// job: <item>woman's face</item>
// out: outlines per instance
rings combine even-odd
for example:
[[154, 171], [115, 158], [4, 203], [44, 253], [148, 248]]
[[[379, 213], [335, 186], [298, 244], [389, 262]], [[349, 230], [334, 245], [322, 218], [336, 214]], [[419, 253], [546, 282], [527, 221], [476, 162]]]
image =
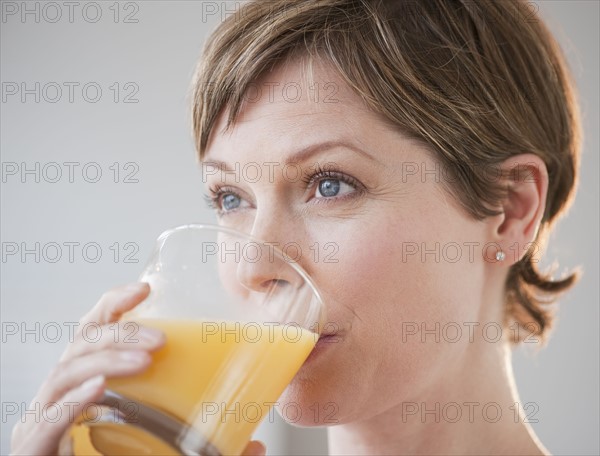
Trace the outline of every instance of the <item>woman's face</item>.
[[[348, 422], [380, 413], [402, 402], [415, 400], [454, 374], [469, 352], [469, 325], [482, 320], [487, 305], [484, 294], [486, 263], [481, 252], [488, 233], [485, 224], [472, 220], [442, 188], [443, 172], [432, 156], [423, 146], [409, 140], [364, 106], [360, 98], [327, 66], [316, 66], [311, 87], [304, 82], [304, 66], [299, 62], [279, 67], [258, 81], [247, 95], [248, 103], [231, 130], [223, 134], [226, 113], [222, 113], [209, 141], [205, 160], [205, 187], [222, 192], [216, 202], [220, 224], [237, 228], [286, 248], [312, 277], [323, 295], [327, 313], [326, 332], [337, 331], [337, 337], [328, 339], [317, 353], [306, 362], [279, 400], [280, 413], [294, 401], [303, 414], [299, 421], [294, 413], [283, 417], [305, 426]], [[232, 172], [217, 171], [216, 162], [224, 162]], [[463, 331], [456, 344], [447, 342], [456, 337], [457, 326]]]

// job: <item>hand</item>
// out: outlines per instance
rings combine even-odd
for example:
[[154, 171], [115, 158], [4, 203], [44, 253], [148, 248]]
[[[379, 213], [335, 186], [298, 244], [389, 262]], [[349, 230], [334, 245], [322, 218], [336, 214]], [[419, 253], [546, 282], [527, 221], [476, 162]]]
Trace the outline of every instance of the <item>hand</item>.
[[[136, 306], [148, 296], [151, 287], [145, 283], [136, 283], [113, 289], [105, 293], [98, 302], [79, 322], [78, 331], [60, 358], [59, 362], [44, 381], [30, 405], [32, 410], [43, 410], [46, 404], [56, 403], [61, 413], [55, 422], [50, 422], [32, 414], [27, 414], [25, 422], [19, 421], [13, 430], [11, 444], [11, 454], [26, 454], [31, 456], [56, 454], [60, 440], [75, 418], [91, 403], [101, 398], [105, 388], [106, 377], [126, 376], [140, 373], [147, 369], [151, 361], [150, 352], [165, 344], [165, 336], [161, 331], [141, 326], [136, 334], [137, 341], [125, 340], [122, 336], [132, 333], [120, 323], [117, 332], [116, 323], [123, 314]], [[81, 329], [88, 323], [97, 323], [101, 331], [99, 340], [93, 343], [87, 338], [82, 337]], [[67, 403], [76, 404], [69, 407]]]
[[250, 441], [244, 450], [241, 456], [266, 456], [266, 448], [264, 444], [260, 441]]

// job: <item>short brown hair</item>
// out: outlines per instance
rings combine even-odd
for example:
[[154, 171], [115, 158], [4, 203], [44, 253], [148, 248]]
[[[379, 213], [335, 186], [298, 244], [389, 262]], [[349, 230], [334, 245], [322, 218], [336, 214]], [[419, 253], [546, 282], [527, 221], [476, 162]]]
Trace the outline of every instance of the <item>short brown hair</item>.
[[[501, 181], [493, 182], [476, 170], [498, 164], [512, 156], [526, 152], [537, 154], [547, 166], [549, 185], [545, 210], [534, 246], [545, 245], [550, 228], [573, 201], [577, 182], [581, 137], [580, 116], [573, 82], [560, 47], [528, 2], [513, 0], [262, 0], [246, 3], [218, 26], [207, 42], [194, 79], [192, 116], [193, 130], [200, 159], [204, 154], [212, 128], [223, 109], [229, 109], [226, 129], [234, 123], [242, 107], [245, 90], [268, 69], [298, 55], [317, 57], [333, 65], [343, 79], [371, 108], [406, 134], [428, 145], [446, 169], [451, 169], [454, 177], [448, 189], [467, 212], [479, 220], [499, 212], [493, 210], [507, 193]], [[506, 323], [513, 321], [536, 335], [545, 336], [552, 322], [551, 310], [547, 305], [579, 279], [579, 270], [556, 282], [536, 268], [536, 261], [532, 247], [521, 260], [511, 266], [505, 287]]]

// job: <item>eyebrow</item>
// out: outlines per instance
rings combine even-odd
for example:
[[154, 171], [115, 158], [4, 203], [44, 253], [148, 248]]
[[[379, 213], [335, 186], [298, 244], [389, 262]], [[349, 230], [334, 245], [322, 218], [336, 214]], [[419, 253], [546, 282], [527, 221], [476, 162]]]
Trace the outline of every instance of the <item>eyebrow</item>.
[[[369, 153], [346, 141], [338, 140], [327, 140], [329, 141], [320, 142], [307, 146], [293, 153], [286, 158], [284, 165], [294, 164], [308, 160], [309, 158], [326, 150], [342, 147], [352, 151], [359, 155], [372, 161], [378, 161]], [[211, 159], [201, 161], [201, 166], [211, 165], [216, 167], [222, 171], [227, 172], [235, 172], [227, 163], [219, 160]]]

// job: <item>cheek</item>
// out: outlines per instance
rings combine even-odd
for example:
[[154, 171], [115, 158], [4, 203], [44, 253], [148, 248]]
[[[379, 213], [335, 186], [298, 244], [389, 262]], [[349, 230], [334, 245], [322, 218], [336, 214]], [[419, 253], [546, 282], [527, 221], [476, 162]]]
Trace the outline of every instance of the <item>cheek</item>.
[[[407, 222], [404, 228], [396, 228], [388, 220], [354, 227], [347, 235], [335, 235], [337, 242], [336, 263], [319, 263], [313, 273], [323, 286], [333, 305], [332, 313], [338, 318], [342, 312], [346, 318], [351, 308], [360, 317], [371, 325], [388, 324], [398, 327], [404, 321], [443, 322], [477, 317], [477, 300], [483, 276], [480, 261], [469, 254], [462, 246], [473, 240], [473, 235], [464, 233], [458, 236], [455, 230], [437, 232], [423, 224], [419, 226]], [[444, 223], [433, 223], [438, 226]]]
[[[323, 292], [331, 321], [351, 322], [351, 329], [346, 340], [328, 359], [328, 363], [293, 385], [287, 397], [301, 402], [307, 390], [321, 403], [335, 402], [339, 409], [339, 416], [343, 421], [388, 407], [395, 401], [409, 400], [444, 371], [446, 364], [453, 358], [452, 353], [464, 350], [464, 345], [437, 343], [432, 331], [450, 324], [477, 320], [482, 269], [478, 261], [464, 253], [455, 261], [456, 255], [443, 246], [472, 241], [475, 231], [458, 230], [438, 222], [427, 224], [406, 223], [396, 224], [383, 220], [378, 222], [340, 224], [327, 235], [336, 240], [337, 250], [334, 262], [320, 262], [315, 264], [311, 273]], [[424, 343], [421, 337], [420, 329], [430, 330]], [[437, 230], [430, 227], [441, 226], [448, 229]], [[318, 241], [324, 246], [325, 238]]]

